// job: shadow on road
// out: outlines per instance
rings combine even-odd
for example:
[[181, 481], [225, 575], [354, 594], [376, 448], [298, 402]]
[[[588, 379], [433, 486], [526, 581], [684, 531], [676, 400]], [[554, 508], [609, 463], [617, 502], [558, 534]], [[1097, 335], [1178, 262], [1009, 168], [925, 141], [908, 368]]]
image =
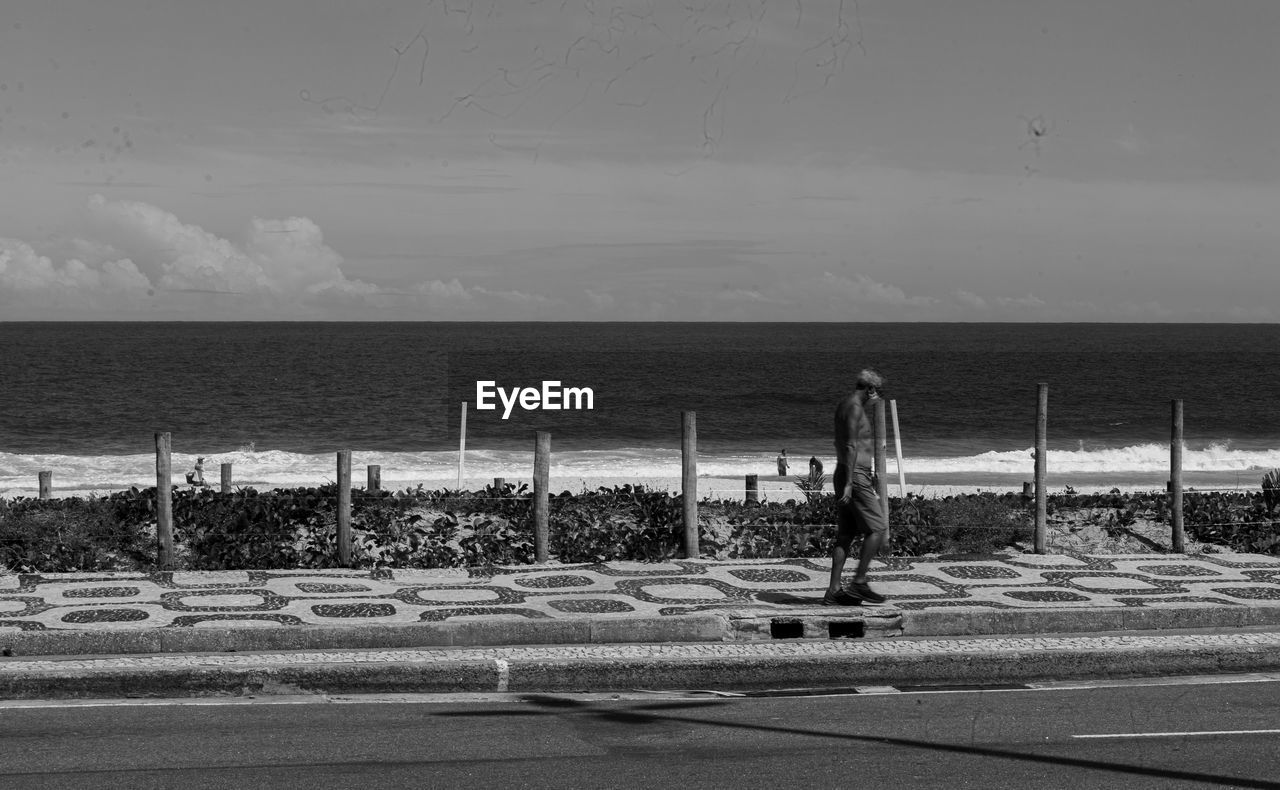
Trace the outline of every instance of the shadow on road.
[[[723, 701], [695, 701], [688, 703], [657, 703], [638, 706], [628, 710], [602, 710], [588, 703], [556, 696], [531, 694], [520, 696], [521, 700], [543, 708], [543, 716], [567, 713], [592, 717], [604, 721], [635, 725], [670, 722], [780, 733], [821, 738], [892, 745], [901, 747], [1016, 760], [1051, 765], [1082, 768], [1164, 779], [1199, 782], [1234, 787], [1278, 789], [1280, 783], [1197, 772], [1190, 772], [1071, 757], [1034, 754], [997, 748], [935, 742], [895, 737], [850, 734], [748, 723], [719, 721], [676, 715], [647, 712], [651, 711], [724, 704]], [[464, 711], [440, 713], [439, 716], [486, 716], [503, 717], [511, 715], [512, 711], [506, 709], [499, 711]]]

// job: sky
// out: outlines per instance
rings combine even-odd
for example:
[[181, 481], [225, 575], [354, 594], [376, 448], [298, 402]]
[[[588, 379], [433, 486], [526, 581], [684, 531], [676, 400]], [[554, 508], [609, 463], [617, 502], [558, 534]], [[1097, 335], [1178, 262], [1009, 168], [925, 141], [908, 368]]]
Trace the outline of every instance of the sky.
[[1280, 316], [1280, 7], [1274, 0], [541, 0], [6, 0], [0, 14], [0, 320], [476, 320], [1276, 322]]

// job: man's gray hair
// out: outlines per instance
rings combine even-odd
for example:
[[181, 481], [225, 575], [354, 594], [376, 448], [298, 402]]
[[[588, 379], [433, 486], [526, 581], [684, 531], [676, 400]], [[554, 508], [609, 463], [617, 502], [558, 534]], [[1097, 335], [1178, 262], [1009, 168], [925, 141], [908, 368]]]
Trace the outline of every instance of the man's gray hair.
[[869, 388], [883, 389], [886, 381], [882, 375], [873, 369], [863, 369], [858, 375], [855, 389], [871, 389]]

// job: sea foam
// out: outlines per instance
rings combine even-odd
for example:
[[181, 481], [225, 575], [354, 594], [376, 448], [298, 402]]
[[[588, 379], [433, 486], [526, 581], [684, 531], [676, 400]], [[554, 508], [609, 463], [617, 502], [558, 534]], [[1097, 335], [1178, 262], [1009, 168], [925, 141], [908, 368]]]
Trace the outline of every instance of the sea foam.
[[[86, 456], [0, 454], [0, 497], [31, 496], [37, 492], [39, 471], [52, 470], [54, 491], [110, 491], [156, 485], [154, 454]], [[220, 482], [220, 464], [232, 463], [232, 485], [262, 489], [320, 485], [337, 481], [335, 453], [303, 454], [274, 450], [244, 450], [204, 456], [204, 479], [215, 487]], [[642, 480], [681, 477], [682, 468], [679, 449], [552, 450], [551, 479], [589, 479]], [[430, 489], [456, 486], [459, 471], [457, 451], [405, 452], [355, 452], [351, 453], [353, 486], [365, 485], [366, 465], [379, 464], [383, 488], [396, 489], [422, 484]], [[1163, 474], [1169, 470], [1170, 454], [1167, 444], [1143, 444], [1109, 449], [1049, 450], [1046, 462], [1050, 475]], [[956, 457], [903, 457], [904, 475], [952, 476], [959, 481], [990, 475], [1015, 475], [1030, 479], [1035, 467], [1031, 447]], [[1242, 450], [1218, 443], [1184, 450], [1183, 469], [1187, 472], [1251, 472], [1280, 467], [1280, 449]], [[465, 458], [465, 478], [474, 481], [501, 477], [513, 482], [532, 478], [533, 452], [469, 450]], [[703, 453], [698, 456], [697, 470], [700, 477], [737, 478], [754, 473], [762, 479], [778, 476], [773, 454]], [[197, 456], [176, 453], [171, 459], [173, 485], [182, 485]], [[808, 457], [795, 456], [788, 473], [806, 475]], [[890, 449], [886, 472], [895, 478], [899, 469]], [[834, 468], [834, 457], [819, 456], [828, 476]]]

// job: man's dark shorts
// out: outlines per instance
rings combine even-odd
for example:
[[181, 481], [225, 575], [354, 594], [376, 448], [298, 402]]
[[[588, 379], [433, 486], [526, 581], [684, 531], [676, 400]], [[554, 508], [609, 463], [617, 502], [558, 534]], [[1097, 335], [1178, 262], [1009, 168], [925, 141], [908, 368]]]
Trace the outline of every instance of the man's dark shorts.
[[[873, 477], [869, 469], [857, 466], [854, 471], [852, 500], [846, 505], [837, 505], [838, 541], [842, 543], [850, 541], [857, 535], [868, 535], [874, 532], [882, 534], [887, 532], [887, 519], [883, 513]], [[847, 467], [837, 466], [833, 478], [836, 496], [838, 501], [848, 474]]]

